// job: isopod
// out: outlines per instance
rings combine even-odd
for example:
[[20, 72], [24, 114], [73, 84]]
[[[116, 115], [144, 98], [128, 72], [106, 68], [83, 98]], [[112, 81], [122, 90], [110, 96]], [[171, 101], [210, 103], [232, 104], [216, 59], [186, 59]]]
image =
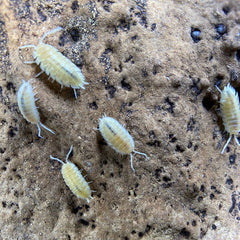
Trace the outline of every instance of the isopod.
[[118, 121], [113, 118], [105, 116], [104, 116], [100, 119], [99, 124], [99, 130], [101, 134], [108, 144], [116, 151], [122, 154], [130, 154], [130, 157], [131, 167], [134, 173], [136, 171], [133, 167], [133, 161], [132, 152], [140, 154], [144, 156], [148, 159], [148, 156], [144, 153], [140, 153], [142, 152], [135, 151], [135, 146], [134, 141], [132, 137], [129, 133]]
[[224, 126], [225, 126], [225, 129], [230, 135], [221, 153], [222, 155], [232, 138], [233, 135], [235, 140], [235, 141], [240, 147], [240, 144], [236, 136], [239, 133], [240, 129], [240, 107], [238, 94], [233, 87], [229, 84], [228, 85], [224, 87], [223, 91], [222, 91], [216, 86], [218, 90], [221, 94], [220, 104], [220, 108]]
[[72, 150], [72, 146], [73, 147], [72, 145], [66, 157], [66, 163], [65, 163], [61, 160], [50, 155], [50, 159], [56, 160], [62, 164], [61, 172], [64, 180], [66, 184], [72, 192], [73, 194], [79, 198], [86, 200], [88, 202], [89, 202], [89, 198], [92, 199], [91, 192], [95, 192], [91, 190], [88, 183], [82, 175], [81, 172], [74, 163], [68, 161], [69, 156]]
[[38, 135], [41, 139], [42, 138], [41, 134], [41, 130], [40, 126], [41, 126], [50, 132], [54, 134], [55, 134], [53, 131], [41, 123], [40, 120], [39, 113], [35, 104], [33, 89], [29, 81], [25, 82], [27, 81], [22, 80], [23, 82], [18, 91], [17, 96], [18, 107], [19, 107], [21, 113], [26, 120], [32, 123], [37, 125], [38, 129]]
[[34, 61], [26, 61], [23, 63], [35, 63], [40, 66], [42, 71], [36, 75], [37, 78], [41, 73], [45, 72], [50, 77], [54, 80], [61, 84], [61, 88], [64, 86], [73, 88], [75, 98], [77, 98], [76, 89], [80, 88], [85, 89], [83, 84], [89, 84], [85, 80], [85, 78], [80, 69], [66, 57], [55, 48], [48, 44], [43, 43], [44, 38], [48, 35], [56, 32], [61, 30], [61, 27], [58, 27], [44, 34], [41, 38], [37, 46], [33, 45], [26, 45], [18, 48], [20, 49], [33, 47], [34, 49], [33, 55]]

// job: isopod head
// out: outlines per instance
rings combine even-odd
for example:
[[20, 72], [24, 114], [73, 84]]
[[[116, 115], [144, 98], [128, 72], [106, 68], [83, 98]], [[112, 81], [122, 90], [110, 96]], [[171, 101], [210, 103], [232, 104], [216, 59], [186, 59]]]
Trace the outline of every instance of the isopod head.
[[130, 157], [131, 167], [134, 173], [135, 169], [133, 167], [133, 160], [132, 153], [137, 153], [144, 156], [148, 159], [148, 156], [144, 153], [139, 152], [135, 151], [134, 141], [132, 137], [126, 129], [115, 119], [110, 117], [104, 116], [100, 119], [99, 124], [99, 130], [101, 134], [108, 144], [109, 145], [116, 151], [122, 154], [130, 154]]
[[91, 199], [92, 199], [91, 194], [92, 191], [91, 190], [88, 183], [82, 175], [81, 172], [74, 163], [68, 161], [69, 156], [72, 150], [72, 145], [66, 157], [66, 163], [57, 158], [50, 156], [51, 159], [59, 161], [61, 164], [62, 162], [62, 167], [61, 172], [64, 180], [66, 184], [73, 193], [73, 194], [79, 198], [86, 200], [88, 203], [90, 198]]

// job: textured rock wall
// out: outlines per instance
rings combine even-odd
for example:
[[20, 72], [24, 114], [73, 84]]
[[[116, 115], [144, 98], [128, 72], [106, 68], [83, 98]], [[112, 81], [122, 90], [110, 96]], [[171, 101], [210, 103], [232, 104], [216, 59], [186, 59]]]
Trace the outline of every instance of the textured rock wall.
[[[239, 167], [240, 149], [232, 140], [224, 154], [220, 153], [227, 139], [219, 111], [219, 94], [214, 85], [222, 88], [230, 82], [236, 90], [240, 90], [239, 76], [240, 46], [240, 1], [176, 1], [150, 0], [92, 1], [2, 0], [0, 4], [0, 110], [0, 239], [126, 239], [157, 239], [161, 240], [190, 239], [223, 239], [240, 240], [240, 218]], [[57, 82], [51, 82], [46, 74], [33, 78], [41, 70], [36, 64], [26, 65], [23, 61], [32, 60], [32, 49], [17, 50], [20, 45], [37, 44], [43, 33], [61, 25], [64, 30], [47, 37], [44, 42], [52, 45], [81, 68], [88, 84], [85, 90], [78, 90], [78, 100], [74, 99], [72, 88], [61, 88]], [[129, 156], [122, 156], [110, 148], [93, 128], [98, 127], [98, 120], [104, 113], [119, 120], [133, 136], [137, 150], [150, 155], [148, 162], [140, 155], [134, 155], [135, 175], [131, 170]], [[65, 185], [60, 172], [61, 164], [48, 158], [50, 154], [63, 159], [72, 144], [74, 148], [70, 158], [79, 168], [83, 168], [92, 189], [96, 191], [90, 203], [76, 198]], [[31, 79], [39, 98], [38, 105], [42, 123], [55, 131], [56, 135], [42, 130], [43, 139], [38, 139], [36, 126], [26, 122], [18, 110], [16, 95], [22, 79]]]

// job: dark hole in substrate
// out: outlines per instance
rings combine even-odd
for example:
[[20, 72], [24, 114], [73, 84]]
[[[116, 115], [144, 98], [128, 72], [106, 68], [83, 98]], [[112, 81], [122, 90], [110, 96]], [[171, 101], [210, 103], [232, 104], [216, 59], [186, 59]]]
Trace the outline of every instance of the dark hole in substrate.
[[201, 31], [197, 28], [191, 28], [191, 36], [194, 42], [194, 43], [198, 43], [201, 39]]
[[182, 236], [187, 239], [189, 239], [190, 235], [190, 233], [186, 228], [182, 228], [184, 229], [181, 229], [180, 234], [179, 232], [180, 236]]
[[139, 232], [138, 234], [139, 238], [142, 238], [144, 234], [143, 232]]
[[82, 225], [87, 226], [89, 225], [89, 222], [83, 219], [80, 219], [79, 221]]
[[202, 101], [202, 104], [204, 108], [208, 111], [215, 105], [215, 99], [214, 101], [211, 94], [206, 94]]
[[232, 205], [230, 209], [229, 208], [229, 213], [233, 213], [232, 212], [234, 209], [236, 205], [236, 200], [234, 195], [232, 195]]
[[229, 6], [228, 7], [227, 5], [223, 7], [222, 10], [223, 11], [226, 16], [230, 11], [231, 10]]
[[123, 80], [121, 82], [121, 87], [126, 90], [129, 91], [131, 91], [131, 85], [128, 83], [127, 83], [125, 78], [123, 78]]
[[11, 88], [15, 94], [16, 90], [12, 82], [8, 82], [7, 84], [7, 88], [10, 92]]
[[177, 140], [177, 138], [173, 135], [175, 134], [169, 134], [169, 138], [171, 143], [175, 143]]
[[229, 156], [229, 163], [231, 164], [235, 164], [236, 156], [237, 155], [233, 154]]
[[80, 36], [79, 33], [78, 29], [74, 28], [73, 27], [70, 31], [70, 34], [73, 40], [73, 41], [77, 42], [78, 41]]
[[226, 35], [227, 31], [227, 27], [223, 24], [222, 23], [220, 24], [215, 25], [215, 29], [217, 33], [215, 37], [216, 40], [218, 40], [222, 38], [225, 33]]
[[164, 182], [168, 182], [171, 181], [171, 178], [167, 177], [169, 176], [165, 176], [162, 178]]
[[106, 91], [107, 89], [111, 99], [112, 98], [113, 98], [116, 91], [116, 88], [114, 86], [110, 85], [109, 85], [105, 87]]
[[156, 147], [160, 147], [160, 141], [156, 140], [153, 140], [155, 141], [147, 142], [148, 147], [149, 146]]
[[98, 108], [98, 106], [96, 102], [94, 100], [93, 102], [89, 104], [89, 107], [92, 109], [97, 110]]
[[240, 50], [239, 48], [236, 52], [236, 57], [237, 61], [240, 61]]
[[226, 181], [225, 183], [229, 185], [232, 185], [233, 183], [233, 181], [231, 177], [229, 177]]
[[156, 23], [153, 23], [151, 26], [151, 31], [154, 31], [156, 28]]
[[76, 14], [76, 12], [79, 8], [79, 6], [78, 1], [73, 1], [71, 7], [71, 8], [74, 14], [75, 12]]
[[11, 126], [8, 132], [8, 135], [11, 137], [13, 137], [17, 134], [14, 132], [18, 130], [16, 129], [18, 128], [14, 127]]

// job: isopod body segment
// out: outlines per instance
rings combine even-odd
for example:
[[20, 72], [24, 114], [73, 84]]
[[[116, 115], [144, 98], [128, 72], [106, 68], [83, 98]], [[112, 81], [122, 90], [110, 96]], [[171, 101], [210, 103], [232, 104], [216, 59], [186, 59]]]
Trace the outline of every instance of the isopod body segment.
[[240, 129], [240, 107], [238, 94], [233, 87], [232, 87], [229, 83], [222, 91], [217, 87], [221, 94], [220, 103], [220, 108], [224, 126], [225, 126], [225, 129], [230, 135], [221, 153], [222, 155], [231, 140], [232, 136], [233, 136], [237, 144], [240, 146], [240, 144], [236, 136], [239, 133]]
[[81, 172], [74, 163], [68, 161], [69, 156], [72, 150], [72, 145], [66, 157], [66, 163], [57, 158], [50, 156], [51, 159], [59, 161], [61, 164], [62, 162], [62, 167], [61, 172], [64, 180], [66, 184], [73, 193], [73, 194], [79, 198], [86, 200], [88, 203], [90, 198], [92, 200], [91, 193], [92, 192], [88, 184], [88, 183], [82, 175]]
[[115, 119], [110, 117], [104, 116], [100, 119], [99, 124], [99, 130], [101, 134], [106, 141], [113, 149], [122, 154], [130, 154], [131, 167], [134, 173], [136, 171], [133, 167], [133, 160], [132, 153], [137, 153], [142, 155], [148, 158], [146, 154], [144, 153], [139, 152], [135, 151], [135, 146], [134, 141], [132, 137], [124, 127]]
[[89, 84], [85, 80], [85, 78], [80, 69], [72, 62], [55, 48], [48, 44], [43, 44], [43, 40], [47, 35], [52, 34], [62, 29], [60, 26], [44, 34], [37, 46], [33, 45], [27, 45], [20, 47], [20, 49], [25, 48], [33, 47], [34, 49], [33, 56], [35, 61], [29, 61], [24, 63], [35, 63], [39, 65], [42, 71], [36, 76], [39, 76], [43, 71], [53, 79], [63, 86], [73, 88], [75, 98], [77, 98], [76, 89], [80, 88], [84, 89], [84, 84]]
[[21, 113], [25, 119], [33, 124], [36, 124], [38, 128], [38, 136], [42, 138], [41, 134], [41, 130], [40, 126], [41, 126], [50, 132], [54, 134], [55, 134], [52, 130], [48, 128], [40, 122], [40, 120], [39, 113], [35, 104], [33, 89], [29, 81], [27, 81], [27, 82], [23, 80], [23, 82], [18, 91], [17, 96], [17, 100], [19, 109]]

